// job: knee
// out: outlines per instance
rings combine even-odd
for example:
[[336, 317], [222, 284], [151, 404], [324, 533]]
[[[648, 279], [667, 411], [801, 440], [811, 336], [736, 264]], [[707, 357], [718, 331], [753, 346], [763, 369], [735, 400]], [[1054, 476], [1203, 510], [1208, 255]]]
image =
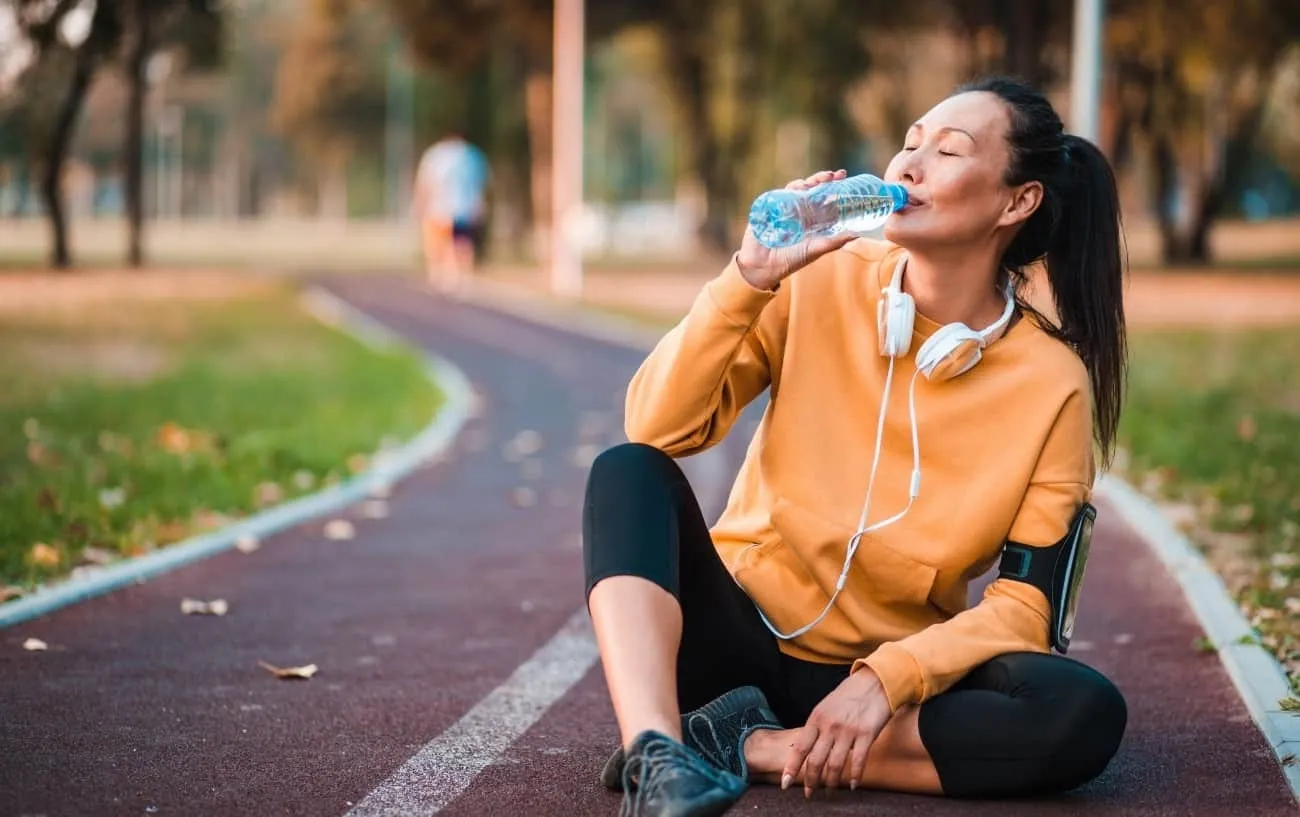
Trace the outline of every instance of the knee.
[[603, 451], [593, 460], [588, 476], [588, 492], [589, 498], [593, 489], [630, 486], [643, 487], [650, 483], [661, 483], [672, 480], [682, 472], [669, 455], [656, 447], [641, 443], [630, 442], [616, 445]]
[[1078, 787], [1100, 776], [1118, 751], [1127, 725], [1127, 705], [1122, 693], [1107, 677], [1079, 663], [1070, 684], [1052, 699], [1057, 716], [1044, 720], [1050, 725], [1048, 739], [1049, 749], [1044, 756], [1051, 758], [1048, 773], [1054, 790], [1065, 791]]

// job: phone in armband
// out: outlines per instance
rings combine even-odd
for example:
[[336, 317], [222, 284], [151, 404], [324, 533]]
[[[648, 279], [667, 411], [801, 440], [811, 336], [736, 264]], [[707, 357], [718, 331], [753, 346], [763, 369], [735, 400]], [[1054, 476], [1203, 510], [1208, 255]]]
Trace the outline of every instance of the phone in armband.
[[1075, 626], [1080, 590], [1088, 557], [1097, 510], [1090, 504], [1084, 503], [1074, 517], [1065, 536], [1055, 544], [1044, 547], [1032, 547], [1009, 541], [1005, 544], [999, 568], [999, 578], [1028, 583], [1040, 589], [1048, 600], [1051, 613], [1050, 624], [1050, 645], [1062, 654], [1066, 654]]

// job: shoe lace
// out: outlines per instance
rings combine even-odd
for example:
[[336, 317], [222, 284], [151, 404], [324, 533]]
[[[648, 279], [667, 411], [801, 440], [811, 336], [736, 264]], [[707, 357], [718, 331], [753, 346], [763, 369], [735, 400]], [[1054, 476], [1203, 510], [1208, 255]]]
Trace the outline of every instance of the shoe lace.
[[736, 787], [728, 773], [715, 768], [708, 762], [700, 763], [701, 758], [684, 745], [669, 739], [648, 741], [641, 751], [628, 758], [623, 769], [623, 784], [625, 793], [618, 817], [643, 817], [649, 813], [659, 791], [674, 780], [686, 777], [703, 778], [715, 785], [729, 789]]
[[701, 713], [694, 713], [687, 721], [686, 730], [702, 754], [708, 760], [715, 765], [728, 770], [733, 767], [732, 758], [736, 747], [730, 746], [719, 734], [717, 728], [712, 719]]

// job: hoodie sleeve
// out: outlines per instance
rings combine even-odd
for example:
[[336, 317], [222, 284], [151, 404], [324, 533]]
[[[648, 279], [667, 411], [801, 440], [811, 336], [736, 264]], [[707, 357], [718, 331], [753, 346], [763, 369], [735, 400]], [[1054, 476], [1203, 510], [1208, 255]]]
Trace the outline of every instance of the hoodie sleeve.
[[[870, 655], [855, 662], [854, 672], [869, 666], [881, 680], [893, 711], [906, 704], [919, 704], [951, 687], [973, 668], [1001, 654], [1022, 651], [1045, 653], [1049, 650], [1050, 605], [1042, 592], [1030, 584], [999, 578], [988, 587], [980, 603], [944, 621], [898, 641], [885, 643]], [[1069, 397], [1051, 431], [1007, 538], [1032, 547], [1048, 547], [1061, 540], [1082, 503], [1089, 500], [1094, 473], [1090, 404], [1085, 394], [1076, 392]]]
[[734, 257], [721, 273], [705, 285], [682, 320], [662, 338], [631, 379], [626, 398], [625, 429], [628, 440], [652, 445], [675, 457], [702, 452], [723, 439], [744, 407], [772, 383], [773, 361], [779, 361], [784, 341], [789, 282], [772, 291], [756, 289], [743, 278]]

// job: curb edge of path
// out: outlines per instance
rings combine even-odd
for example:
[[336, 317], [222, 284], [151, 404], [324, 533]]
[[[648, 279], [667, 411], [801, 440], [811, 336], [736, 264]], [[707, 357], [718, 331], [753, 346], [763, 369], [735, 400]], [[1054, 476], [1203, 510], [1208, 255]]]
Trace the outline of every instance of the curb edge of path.
[[1204, 630], [1251, 716], [1269, 744], [1295, 798], [1300, 801], [1300, 728], [1300, 715], [1282, 710], [1280, 701], [1291, 696], [1291, 688], [1282, 666], [1270, 652], [1257, 642], [1255, 632], [1232, 599], [1220, 576], [1190, 542], [1152, 501], [1123, 479], [1106, 473], [1098, 482], [1097, 492], [1154, 552], [1181, 588], [1188, 604]]
[[[1183, 592], [1186, 601], [1216, 649], [1219, 658], [1250, 715], [1268, 743], [1296, 801], [1300, 803], [1300, 715], [1281, 710], [1280, 701], [1292, 695], [1283, 667], [1270, 652], [1254, 641], [1254, 632], [1232, 599], [1220, 576], [1153, 502], [1120, 477], [1107, 473], [1098, 480], [1095, 490], [1138, 535], [1156, 555]], [[576, 304], [557, 303], [522, 287], [476, 280], [462, 297], [469, 301], [567, 331], [583, 333], [605, 341], [645, 350], [654, 347], [662, 333], [636, 326], [629, 321]]]
[[[421, 349], [426, 375], [445, 397], [432, 421], [400, 448], [379, 454], [370, 468], [336, 486], [286, 502], [217, 530], [188, 539], [149, 554], [94, 570], [81, 578], [64, 580], [0, 607], [0, 629], [24, 622], [131, 584], [140, 583], [173, 570], [232, 549], [243, 536], [266, 537], [366, 498], [376, 489], [385, 488], [416, 470], [421, 464], [445, 452], [474, 411], [475, 394], [469, 379], [459, 368], [437, 355]], [[312, 286], [303, 291], [299, 301], [318, 320], [375, 348], [383, 349], [408, 345], [391, 330], [323, 289]]]

